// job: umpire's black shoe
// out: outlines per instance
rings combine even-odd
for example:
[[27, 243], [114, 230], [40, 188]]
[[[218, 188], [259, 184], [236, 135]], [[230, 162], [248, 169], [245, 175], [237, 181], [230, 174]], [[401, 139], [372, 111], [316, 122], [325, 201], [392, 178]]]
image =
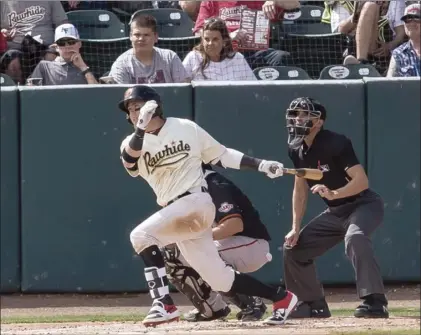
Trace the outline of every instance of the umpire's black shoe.
[[183, 315], [184, 319], [189, 322], [201, 322], [219, 320], [225, 320], [227, 316], [231, 313], [231, 309], [227, 306], [226, 307], [220, 310], [213, 312], [213, 314], [211, 317], [207, 317], [203, 315], [196, 309], [194, 309], [187, 313]]
[[300, 301], [297, 305], [296, 309], [290, 314], [289, 318], [327, 318], [331, 317], [331, 313], [325, 299], [311, 302], [302, 302]]
[[389, 312], [387, 306], [388, 304], [386, 299], [383, 294], [371, 294], [373, 295], [366, 296], [362, 304], [357, 307], [353, 315], [358, 318], [389, 318]]

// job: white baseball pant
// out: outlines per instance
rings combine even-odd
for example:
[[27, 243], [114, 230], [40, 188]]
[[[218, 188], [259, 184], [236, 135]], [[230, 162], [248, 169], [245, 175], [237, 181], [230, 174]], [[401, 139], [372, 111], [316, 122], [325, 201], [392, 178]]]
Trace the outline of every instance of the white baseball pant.
[[186, 260], [215, 291], [229, 292], [234, 280], [234, 270], [226, 264], [220, 257], [213, 241], [211, 228], [215, 217], [215, 207], [209, 194], [204, 192], [198, 192], [182, 197], [154, 214], [141, 223], [131, 232], [130, 237], [131, 242], [135, 251], [139, 253], [151, 245], [158, 245], [160, 248], [175, 242], [179, 248], [181, 253]]

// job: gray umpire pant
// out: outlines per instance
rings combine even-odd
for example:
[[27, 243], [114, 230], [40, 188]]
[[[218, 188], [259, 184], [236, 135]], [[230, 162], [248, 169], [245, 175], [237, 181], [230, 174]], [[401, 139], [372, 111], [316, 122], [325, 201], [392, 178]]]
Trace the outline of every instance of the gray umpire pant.
[[383, 202], [379, 195], [371, 190], [362, 191], [361, 196], [351, 203], [329, 208], [309, 222], [300, 232], [298, 242], [292, 249], [284, 244], [284, 277], [286, 288], [297, 295], [299, 300], [308, 302], [318, 300], [324, 297], [323, 287], [318, 280], [314, 260], [344, 240], [345, 244], [345, 251], [355, 270], [357, 291], [360, 298], [376, 293], [384, 295], [384, 288], [379, 265], [375, 259], [370, 236], [373, 232], [383, 221], [384, 211]]

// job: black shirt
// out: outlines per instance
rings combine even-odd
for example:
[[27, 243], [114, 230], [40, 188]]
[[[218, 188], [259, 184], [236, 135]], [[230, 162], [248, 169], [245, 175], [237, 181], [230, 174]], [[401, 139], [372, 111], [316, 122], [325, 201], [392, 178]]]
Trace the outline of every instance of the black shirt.
[[229, 218], [237, 216], [242, 218], [243, 224], [243, 231], [236, 234], [233, 236], [246, 236], [251, 238], [262, 239], [269, 241], [271, 240], [270, 236], [265, 226], [261, 221], [259, 213], [254, 207], [246, 195], [232, 182], [221, 174], [215, 172], [208, 175], [206, 178], [209, 193], [213, 200], [216, 210], [215, 222], [218, 224]]
[[[317, 168], [324, 172], [323, 177], [320, 181], [310, 180], [306, 180], [310, 188], [316, 184], [323, 184], [331, 190], [335, 190], [344, 186], [351, 180], [346, 171], [353, 166], [360, 164], [353, 149], [352, 142], [346, 136], [327, 130], [322, 129], [316, 136], [310, 148], [304, 142], [300, 148], [296, 150], [289, 149], [289, 156], [294, 164], [295, 168]], [[325, 198], [322, 198], [328, 206], [336, 206], [353, 201], [358, 195], [329, 201]]]

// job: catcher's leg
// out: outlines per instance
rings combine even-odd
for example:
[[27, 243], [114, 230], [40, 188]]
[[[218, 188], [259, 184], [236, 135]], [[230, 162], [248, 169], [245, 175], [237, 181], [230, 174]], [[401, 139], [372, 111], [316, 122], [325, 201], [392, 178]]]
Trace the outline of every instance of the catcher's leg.
[[152, 307], [143, 321], [143, 324], [147, 327], [153, 327], [159, 324], [166, 323], [179, 320], [180, 313], [169, 294], [168, 280], [166, 272], [164, 259], [158, 246], [154, 245], [145, 249], [140, 253], [146, 266], [144, 270], [146, 280], [148, 284], [150, 296], [153, 300]]
[[186, 321], [194, 322], [201, 321], [209, 321], [219, 319], [224, 319], [231, 311], [219, 293], [212, 291], [211, 287], [207, 284], [193, 268], [192, 269], [181, 255], [177, 246], [174, 244], [161, 249], [164, 255], [169, 282], [175, 287], [191, 301], [195, 309], [184, 315]]
[[[236, 270], [245, 273], [255, 272], [262, 267], [272, 259], [268, 242], [261, 239], [254, 239], [244, 236], [232, 236], [222, 240], [215, 240], [214, 242], [222, 259]], [[267, 309], [263, 301], [258, 297], [254, 297], [238, 294], [231, 296], [227, 296], [228, 300], [241, 310], [237, 315], [237, 319], [243, 321], [258, 321], [263, 317]]]

